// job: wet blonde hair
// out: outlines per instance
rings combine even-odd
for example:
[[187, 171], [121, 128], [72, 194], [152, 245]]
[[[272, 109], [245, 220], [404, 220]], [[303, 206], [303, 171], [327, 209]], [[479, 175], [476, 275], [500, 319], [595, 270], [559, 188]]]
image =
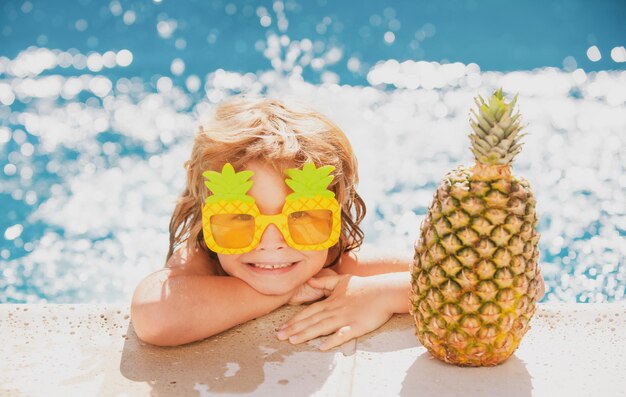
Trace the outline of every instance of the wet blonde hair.
[[167, 260], [171, 257], [176, 248], [185, 242], [188, 250], [203, 248], [219, 264], [216, 254], [205, 246], [202, 230], [202, 207], [209, 193], [205, 185], [202, 173], [207, 170], [220, 171], [225, 163], [230, 162], [237, 171], [243, 170], [249, 162], [257, 161], [267, 165], [282, 175], [285, 168], [300, 168], [310, 160], [318, 167], [322, 165], [331, 165], [335, 167], [333, 181], [328, 188], [334, 192], [342, 210], [342, 229], [339, 241], [329, 252], [329, 258], [334, 250], [335, 259], [329, 265], [336, 263], [343, 253], [356, 249], [362, 245], [364, 235], [359, 226], [366, 213], [365, 204], [355, 189], [358, 183], [357, 161], [347, 138], [343, 131], [326, 117], [312, 110], [292, 104], [288, 105], [275, 99], [253, 98], [239, 96], [221, 103], [208, 122], [200, 124], [189, 160], [184, 163], [187, 174], [186, 187], [177, 201], [169, 226], [170, 238]]

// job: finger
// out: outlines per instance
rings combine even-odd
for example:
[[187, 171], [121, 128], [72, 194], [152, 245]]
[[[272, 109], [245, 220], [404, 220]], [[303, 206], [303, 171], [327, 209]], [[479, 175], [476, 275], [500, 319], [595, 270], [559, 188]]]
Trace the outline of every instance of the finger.
[[[298, 318], [294, 317], [282, 326], [277, 333], [277, 337], [281, 340], [285, 340], [291, 336], [300, 332], [304, 329], [313, 325], [319, 322], [330, 315], [321, 309], [319, 311], [313, 312], [306, 316]], [[299, 313], [299, 315], [303, 312], [313, 308], [313, 305]]]
[[312, 278], [308, 281], [311, 286], [315, 288], [327, 290], [331, 291], [334, 290], [337, 285], [342, 278], [342, 276], [336, 275], [331, 276], [325, 276], [316, 278]]
[[324, 311], [327, 305], [325, 301], [320, 301], [322, 302], [317, 302], [309, 306], [302, 310], [281, 326], [279, 329], [282, 330], [286, 329], [294, 324], [304, 320], [305, 319], [319, 314], [319, 313]]
[[296, 344], [308, 341], [317, 337], [330, 334], [337, 330], [341, 325], [342, 323], [339, 317], [332, 316], [324, 318], [316, 323], [304, 329], [300, 332], [296, 334], [289, 337], [289, 343]]
[[318, 272], [314, 277], [318, 278], [321, 277], [335, 275], [337, 275], [338, 274], [334, 271], [328, 268], [324, 268]]
[[340, 345], [356, 337], [352, 327], [347, 325], [340, 328], [337, 332], [330, 336], [321, 344], [319, 348], [324, 351]]

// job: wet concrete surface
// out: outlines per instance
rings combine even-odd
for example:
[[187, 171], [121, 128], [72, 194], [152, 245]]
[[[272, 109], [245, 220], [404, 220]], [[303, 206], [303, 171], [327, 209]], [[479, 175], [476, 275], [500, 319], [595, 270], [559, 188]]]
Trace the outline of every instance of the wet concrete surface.
[[322, 338], [295, 346], [275, 338], [275, 329], [302, 308], [284, 307], [272, 313], [207, 339], [178, 347], [158, 347], [141, 342], [133, 331], [129, 307], [102, 305], [34, 304], [2, 304], [0, 308], [0, 334], [2, 349], [0, 364], [0, 396], [86, 395], [95, 396], [227, 396], [231, 395], [330, 396], [493, 396], [556, 396], [626, 395], [626, 308], [625, 304], [541, 304], [519, 349], [504, 364], [489, 368], [461, 368], [446, 364], [433, 358], [414, 336], [413, 319], [408, 315], [396, 315], [380, 329], [327, 352], [317, 350]]

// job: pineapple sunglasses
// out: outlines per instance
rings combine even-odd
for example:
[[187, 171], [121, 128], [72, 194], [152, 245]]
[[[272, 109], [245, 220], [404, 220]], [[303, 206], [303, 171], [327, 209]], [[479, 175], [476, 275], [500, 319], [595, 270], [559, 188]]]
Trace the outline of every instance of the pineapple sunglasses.
[[221, 172], [209, 171], [204, 172], [205, 184], [212, 193], [206, 200], [202, 210], [202, 219], [204, 240], [208, 248], [217, 253], [226, 254], [239, 254], [251, 251], [257, 247], [265, 230], [270, 224], [274, 224], [281, 232], [286, 242], [290, 247], [300, 250], [321, 250], [329, 248], [338, 242], [341, 229], [341, 211], [334, 193], [327, 188], [334, 178], [330, 173], [336, 168], [329, 165], [318, 168], [310, 162], [304, 165], [302, 169], [292, 168], [284, 171], [288, 177], [284, 182], [294, 191], [286, 197], [281, 213], [274, 215], [261, 214], [253, 197], [247, 194], [254, 182], [248, 180], [254, 173], [248, 169], [237, 173], [229, 162], [225, 164]]

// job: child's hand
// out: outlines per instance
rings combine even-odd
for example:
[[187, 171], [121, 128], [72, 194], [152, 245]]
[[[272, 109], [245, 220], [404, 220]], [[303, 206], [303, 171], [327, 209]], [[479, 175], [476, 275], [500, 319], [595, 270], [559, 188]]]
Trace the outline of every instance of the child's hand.
[[310, 279], [308, 283], [316, 290], [321, 291], [329, 297], [321, 302], [315, 303], [300, 312], [281, 327], [276, 336], [281, 340], [289, 339], [291, 343], [297, 344], [324, 335], [335, 333], [327, 338], [320, 347], [321, 350], [327, 350], [354, 338], [363, 335], [376, 329], [382, 325], [392, 316], [393, 312], [389, 307], [384, 281], [375, 276], [363, 277], [348, 275], [337, 275]]
[[[316, 301], [323, 297], [327, 296], [322, 288], [317, 288], [306, 282], [298, 288], [292, 296], [288, 304], [293, 305], [299, 305], [303, 303]], [[336, 272], [328, 268], [324, 268], [314, 276], [311, 280], [316, 280], [316, 277], [332, 276], [336, 276], [338, 274]]]

